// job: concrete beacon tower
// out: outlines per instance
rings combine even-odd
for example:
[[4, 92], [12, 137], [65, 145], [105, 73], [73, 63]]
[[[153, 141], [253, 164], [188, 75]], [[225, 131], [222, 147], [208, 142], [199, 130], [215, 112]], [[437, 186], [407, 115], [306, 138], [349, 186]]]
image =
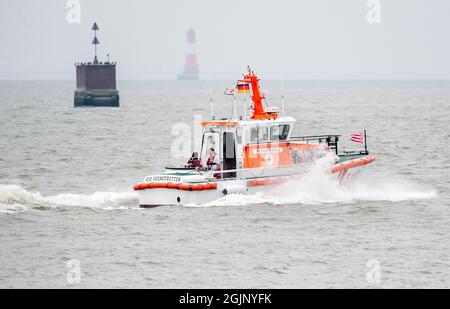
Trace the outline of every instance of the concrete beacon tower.
[[99, 29], [98, 25], [95, 22], [92, 28], [94, 32], [94, 38], [92, 43], [95, 47], [95, 54], [93, 62], [81, 63], [75, 63], [76, 69], [76, 88], [74, 96], [74, 107], [89, 106], [112, 107], [119, 107], [119, 93], [116, 87], [116, 62], [109, 62], [109, 54], [108, 56], [108, 60], [104, 62], [99, 62], [97, 55], [97, 47], [100, 43], [97, 37], [96, 33]]
[[187, 33], [187, 52], [185, 57], [185, 61], [184, 70], [182, 74], [178, 75], [178, 80], [199, 80], [199, 71], [195, 46], [196, 42], [196, 37], [194, 29], [189, 29]]

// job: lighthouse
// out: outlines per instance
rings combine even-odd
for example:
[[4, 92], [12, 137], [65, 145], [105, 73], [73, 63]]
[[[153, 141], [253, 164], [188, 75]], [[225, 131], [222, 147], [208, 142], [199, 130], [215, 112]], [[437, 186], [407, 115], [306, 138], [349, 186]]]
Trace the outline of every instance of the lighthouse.
[[195, 46], [196, 42], [196, 35], [194, 29], [189, 29], [187, 33], [187, 53], [186, 51], [184, 70], [181, 74], [178, 75], [178, 80], [199, 80], [199, 71]]

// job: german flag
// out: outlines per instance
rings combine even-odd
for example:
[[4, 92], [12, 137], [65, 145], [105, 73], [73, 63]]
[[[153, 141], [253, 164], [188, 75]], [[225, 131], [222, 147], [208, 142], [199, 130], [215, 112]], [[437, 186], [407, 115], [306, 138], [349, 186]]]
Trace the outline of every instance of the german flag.
[[250, 93], [250, 87], [249, 83], [243, 83], [239, 82], [238, 84], [237, 82], [236, 88], [238, 93]]

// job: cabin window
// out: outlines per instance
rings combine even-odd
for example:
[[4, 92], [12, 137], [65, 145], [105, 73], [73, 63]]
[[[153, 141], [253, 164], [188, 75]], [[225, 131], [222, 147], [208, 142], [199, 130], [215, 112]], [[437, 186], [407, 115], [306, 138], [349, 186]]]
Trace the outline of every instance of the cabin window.
[[285, 124], [283, 125], [275, 125], [271, 126], [271, 140], [273, 141], [282, 140], [286, 140], [288, 136], [290, 128], [290, 126], [289, 124]]
[[314, 151], [307, 149], [305, 149], [304, 152], [304, 160], [307, 162], [309, 162], [313, 160], [314, 155]]
[[263, 142], [267, 142], [268, 140], [268, 127], [266, 126], [254, 126], [249, 129], [250, 142], [255, 143]]
[[[236, 153], [235, 136], [233, 132], [224, 132], [223, 135], [223, 170], [235, 170], [236, 168]], [[236, 172], [228, 172], [230, 173], [225, 173], [223, 174], [223, 178], [235, 178], [236, 176]]]
[[242, 142], [242, 131], [241, 127], [237, 127], [236, 130], [236, 139], [238, 144], [241, 144]]
[[214, 148], [214, 149], [218, 155], [220, 153], [219, 140], [219, 133], [217, 132], [212, 131], [208, 132], [205, 132], [203, 136], [202, 146], [201, 157], [201, 161], [205, 163], [208, 157], [208, 152], [210, 148]]

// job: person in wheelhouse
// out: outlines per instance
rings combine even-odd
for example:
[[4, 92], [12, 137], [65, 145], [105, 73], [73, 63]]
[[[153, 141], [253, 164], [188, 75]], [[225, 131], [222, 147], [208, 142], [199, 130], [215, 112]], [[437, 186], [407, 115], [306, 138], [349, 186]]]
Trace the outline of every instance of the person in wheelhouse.
[[[209, 155], [206, 164], [206, 166], [212, 170], [213, 171], [220, 171], [220, 164], [221, 162], [219, 157], [216, 153], [213, 147], [209, 149]], [[219, 173], [215, 173], [214, 176], [216, 179], [220, 179], [221, 178], [221, 174]]]

